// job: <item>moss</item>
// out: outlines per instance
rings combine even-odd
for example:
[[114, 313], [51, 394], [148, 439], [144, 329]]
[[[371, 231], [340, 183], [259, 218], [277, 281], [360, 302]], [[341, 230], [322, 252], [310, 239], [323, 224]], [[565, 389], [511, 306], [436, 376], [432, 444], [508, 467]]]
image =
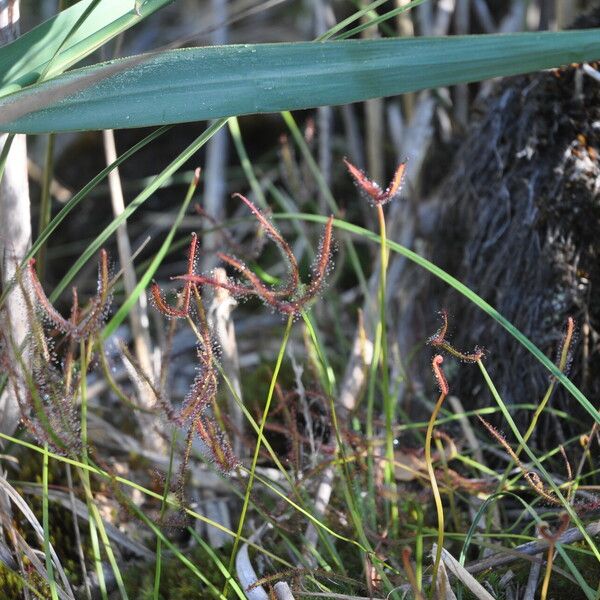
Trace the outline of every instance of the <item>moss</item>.
[[23, 592], [27, 587], [32, 593], [32, 598], [37, 591], [37, 598], [51, 599], [51, 595], [49, 586], [34, 570], [28, 578], [26, 582], [22, 575], [10, 569], [0, 562], [0, 597], [5, 600], [19, 599], [23, 597]]
[[0, 597], [9, 599], [12, 598], [20, 598], [24, 587], [21, 576], [11, 570], [2, 563], [0, 561]]
[[[204, 583], [176, 557], [163, 558], [158, 600], [179, 600], [183, 598], [187, 600], [203, 600], [210, 596]], [[140, 600], [152, 600], [153, 596], [155, 569], [155, 563], [145, 564], [128, 569], [124, 575], [125, 585], [130, 597]], [[224, 578], [214, 561], [205, 551], [197, 547], [185, 555], [212, 584], [221, 589], [224, 583]], [[223, 563], [228, 564], [231, 548], [228, 546], [216, 551]]]

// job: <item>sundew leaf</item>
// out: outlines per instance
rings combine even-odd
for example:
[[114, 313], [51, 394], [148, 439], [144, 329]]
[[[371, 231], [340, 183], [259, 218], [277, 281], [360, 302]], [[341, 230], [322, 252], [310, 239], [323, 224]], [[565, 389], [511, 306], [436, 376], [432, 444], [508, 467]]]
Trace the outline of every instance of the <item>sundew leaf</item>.
[[417, 38], [237, 45], [170, 50], [141, 57], [122, 59], [130, 64], [113, 61], [75, 70], [0, 99], [0, 131], [35, 133], [149, 126], [211, 119], [236, 115], [273, 112], [362, 101], [370, 98], [396, 95], [422, 89], [483, 80], [600, 59], [600, 30], [592, 29], [575, 31]]

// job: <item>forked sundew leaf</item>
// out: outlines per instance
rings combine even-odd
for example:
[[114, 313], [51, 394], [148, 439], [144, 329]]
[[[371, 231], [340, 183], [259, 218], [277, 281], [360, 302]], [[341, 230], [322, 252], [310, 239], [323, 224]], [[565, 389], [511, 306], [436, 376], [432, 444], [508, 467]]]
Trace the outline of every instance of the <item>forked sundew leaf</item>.
[[[0, 99], [0, 131], [33, 133], [136, 127], [203, 120], [242, 114], [264, 113], [354, 102], [376, 97], [391, 96], [422, 89], [476, 81], [600, 59], [600, 29], [574, 31], [402, 39], [355, 40], [222, 46], [173, 50], [155, 54], [129, 68], [102, 78], [103, 72], [115, 68], [115, 61], [73, 71]], [[82, 78], [93, 79], [92, 74], [100, 76], [91, 86], [53, 104], [17, 118], [4, 116], [10, 105], [15, 116], [15, 105], [32, 106], [31, 95], [39, 95], [42, 106], [45, 94], [70, 85]]]

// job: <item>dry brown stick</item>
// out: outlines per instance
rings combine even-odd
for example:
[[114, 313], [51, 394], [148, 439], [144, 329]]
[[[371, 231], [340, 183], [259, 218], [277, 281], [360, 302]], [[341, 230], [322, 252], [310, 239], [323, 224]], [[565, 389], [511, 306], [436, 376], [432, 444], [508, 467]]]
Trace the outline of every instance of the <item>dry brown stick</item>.
[[[544, 552], [548, 549], [549, 543], [547, 540], [538, 540], [523, 544], [509, 551], [498, 553], [470, 564], [466, 568], [469, 572], [473, 574], [508, 564], [515, 561], [524, 556], [534, 556]], [[575, 527], [566, 531], [557, 541], [557, 543], [564, 544], [569, 544], [583, 539], [583, 533], [579, 528]], [[600, 535], [600, 519], [589, 524], [585, 529], [589, 536], [592, 537]]]
[[485, 33], [494, 33], [496, 30], [496, 26], [493, 18], [487, 5], [485, 0], [474, 0], [474, 8], [478, 21]]
[[235, 565], [238, 581], [239, 581], [246, 596], [250, 600], [268, 600], [269, 597], [263, 586], [258, 583], [259, 579], [250, 560], [248, 549], [250, 543], [257, 543], [264, 532], [267, 528], [266, 522], [256, 530], [251, 536], [248, 541], [241, 546], [239, 551], [236, 556]]
[[284, 581], [278, 581], [274, 586], [274, 590], [277, 600], [294, 600], [294, 596], [288, 583]]
[[[227, 188], [226, 181], [226, 171], [229, 147], [229, 134], [227, 128], [221, 128], [209, 141], [206, 154], [206, 164], [204, 172], [204, 188], [203, 207], [218, 223], [223, 222], [225, 215], [225, 204]], [[228, 41], [228, 15], [229, 11], [226, 0], [210, 0], [210, 19], [218, 25], [212, 30], [210, 38], [211, 44], [218, 46], [225, 45]], [[215, 267], [218, 262], [211, 250], [219, 245], [220, 239], [220, 231], [211, 231], [202, 235], [202, 246], [201, 271], [207, 271]]]
[[[398, 14], [396, 22], [396, 26], [399, 36], [404, 37], [414, 37], [414, 28], [412, 18], [412, 11], [408, 10]], [[402, 96], [402, 104], [406, 120], [410, 120], [412, 117], [416, 95], [413, 93], [407, 93]], [[396, 0], [397, 7], [400, 8], [409, 4], [411, 0]]]
[[[508, 549], [499, 552], [488, 557], [474, 562], [464, 567], [467, 572], [473, 575], [491, 569], [495, 569], [509, 564], [518, 560], [525, 559], [531, 561], [537, 561], [541, 563], [541, 559], [532, 558], [537, 555], [547, 551], [549, 544], [547, 540], [541, 539], [523, 544], [512, 549]], [[579, 541], [584, 538], [582, 532], [579, 528], [575, 527], [566, 531], [555, 543], [568, 544]], [[590, 537], [594, 537], [600, 535], [600, 520], [589, 523], [585, 530]], [[403, 584], [399, 589], [403, 591], [410, 590], [410, 584]], [[429, 585], [431, 578], [428, 577], [423, 580], [423, 585]]]
[[[137, 302], [131, 307], [129, 318], [136, 357], [141, 368], [154, 379], [154, 371], [151, 356], [151, 344], [149, 332], [149, 325], [146, 294], [142, 291]], [[132, 251], [126, 221], [117, 228], [117, 243], [120, 261], [122, 266], [125, 291], [128, 296], [132, 294], [137, 284], [137, 280], [133, 264]], [[163, 436], [159, 428], [158, 421], [141, 412], [135, 411], [147, 447], [156, 450], [164, 449]], [[124, 199], [119, 171], [117, 167], [109, 173], [108, 180], [114, 217], [121, 215], [125, 209]], [[112, 164], [117, 158], [117, 154], [114, 134], [113, 130], [103, 130], [103, 136], [106, 165]], [[152, 396], [147, 386], [140, 382], [138, 388], [139, 404], [145, 408], [149, 408]]]
[[531, 564], [530, 568], [527, 582], [523, 597], [523, 600], [535, 600], [535, 593], [538, 584], [542, 563], [541, 561], [535, 561]]
[[[57, 180], [53, 178], [50, 183], [50, 194], [60, 203], [64, 204], [70, 200], [74, 193], [68, 188], [63, 185]], [[43, 181], [44, 173], [42, 168], [30, 158], [28, 160], [28, 172], [29, 178], [42, 187]]]
[[[488, 592], [483, 587], [447, 550], [442, 549], [442, 559], [445, 566], [446, 577], [451, 574], [462, 583], [474, 596], [480, 600], [494, 600], [494, 597]], [[446, 581], [446, 589], [451, 591], [449, 595], [445, 589], [442, 597], [446, 598], [451, 595], [454, 596], [450, 589], [448, 578]], [[434, 544], [432, 550], [432, 555], [436, 550], [436, 544]]]
[[424, 2], [416, 7], [417, 15], [417, 23], [419, 26], [419, 33], [423, 36], [429, 36], [433, 35], [433, 7], [431, 2]]
[[[332, 140], [333, 108], [330, 106], [322, 106], [317, 109], [317, 128], [318, 158], [319, 168], [328, 189], [331, 185], [332, 159], [332, 151], [331, 144]], [[316, 36], [320, 36], [325, 33], [329, 26], [335, 24], [335, 19], [331, 19], [331, 7], [328, 0], [314, 0], [313, 5], [315, 21], [315, 31]], [[323, 213], [327, 211], [327, 202], [324, 191], [321, 189], [319, 193], [319, 212]]]
[[450, 26], [450, 22], [455, 9], [456, 0], [440, 0], [438, 5], [433, 26], [432, 36], [445, 35], [448, 31]]
[[[232, 441], [234, 454], [241, 459], [244, 424], [243, 414], [238, 402], [243, 402], [240, 371], [239, 357], [234, 325], [231, 315], [232, 310], [237, 306], [237, 302], [226, 289], [218, 287], [214, 291], [214, 296], [209, 309], [209, 321], [212, 331], [221, 350], [221, 364], [224, 372], [227, 376], [232, 389], [227, 389], [229, 417], [232, 423], [233, 429]], [[216, 268], [213, 275], [217, 281], [224, 282], [227, 278], [225, 270], [221, 268]]]
[[563, 0], [555, 0], [555, 11], [558, 30], [566, 29], [573, 21], [577, 13], [577, 9], [576, 2], [566, 2]]

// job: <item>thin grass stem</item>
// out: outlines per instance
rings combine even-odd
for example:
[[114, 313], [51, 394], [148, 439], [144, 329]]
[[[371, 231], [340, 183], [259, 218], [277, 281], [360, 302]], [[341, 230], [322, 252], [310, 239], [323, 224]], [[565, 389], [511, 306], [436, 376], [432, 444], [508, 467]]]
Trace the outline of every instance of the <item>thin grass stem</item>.
[[387, 335], [386, 302], [386, 292], [388, 257], [385, 216], [382, 204], [376, 204], [380, 235], [380, 270], [379, 293], [379, 322], [381, 330], [381, 367], [386, 436], [385, 482], [391, 492], [392, 500], [390, 504], [390, 525], [393, 534], [397, 534], [399, 526], [399, 511], [395, 493], [396, 489], [394, 473], [394, 435], [393, 428], [395, 420], [395, 404], [394, 399], [390, 393], [389, 382], [388, 348]]
[[246, 150], [237, 117], [230, 117], [227, 122], [242, 168], [254, 195], [257, 203], [263, 210], [268, 210], [268, 204], [262, 188], [257, 178], [251, 161]]
[[48, 485], [49, 474], [48, 469], [49, 465], [48, 444], [44, 443], [42, 474], [42, 514], [43, 542], [47, 574], [52, 600], [58, 600], [58, 595], [56, 581], [54, 575], [54, 571], [50, 549], [50, 537]]
[[[175, 428], [172, 435], [170, 451], [169, 462], [164, 488], [163, 498], [161, 502], [161, 507], [159, 521], [161, 523], [167, 508], [167, 500], [170, 490], [174, 456], [174, 452], [177, 434]], [[153, 587], [153, 600], [159, 600], [159, 595], [162, 564], [162, 541], [161, 537], [157, 536], [156, 550], [155, 554], [156, 558], [154, 582]]]
[[[264, 431], [277, 380], [283, 361], [293, 322], [293, 316], [288, 316], [283, 338], [274, 369], [269, 388], [259, 428], [258, 437], [253, 456], [247, 485], [237, 530], [235, 537], [229, 564], [228, 571], [232, 572], [239, 543], [241, 538], [249, 503], [250, 496], [256, 473], [255, 474], [260, 448], [264, 438]], [[230, 582], [226, 580], [223, 590], [225, 596]]]
[[494, 399], [497, 403], [505, 419], [508, 423], [515, 437], [542, 476], [545, 478], [550, 488], [569, 516], [573, 523], [577, 526], [586, 542], [589, 546], [596, 559], [600, 562], [600, 550], [591, 538], [581, 520], [571, 505], [566, 499], [550, 474], [536, 456], [527, 445], [501, 397], [481, 360], [477, 362], [485, 381]]
[[[53, 170], [54, 148], [55, 134], [50, 133], [48, 136], [42, 182], [40, 198], [38, 236], [43, 232], [50, 222], [51, 216], [52, 201], [51, 194], [51, 185], [53, 177]], [[36, 259], [40, 279], [44, 279], [46, 252], [46, 245], [41, 245], [37, 254]]]

